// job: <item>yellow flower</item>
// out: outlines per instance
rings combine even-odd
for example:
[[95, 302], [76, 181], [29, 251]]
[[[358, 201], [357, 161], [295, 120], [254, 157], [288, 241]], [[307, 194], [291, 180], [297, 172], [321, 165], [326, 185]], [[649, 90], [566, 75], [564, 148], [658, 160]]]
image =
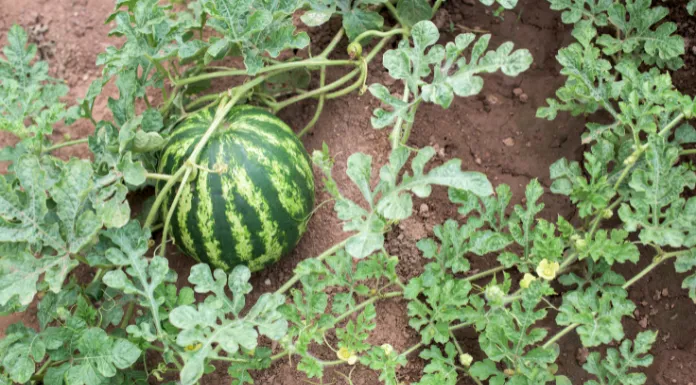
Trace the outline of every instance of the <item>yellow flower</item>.
[[461, 354], [459, 357], [459, 361], [463, 366], [469, 368], [473, 361], [473, 357], [469, 354], [467, 353], [465, 354]]
[[536, 280], [536, 277], [529, 273], [525, 273], [524, 277], [523, 278], [520, 282], [520, 287], [524, 289], [528, 288], [532, 282]]
[[557, 262], [550, 262], [546, 259], [543, 259], [539, 264], [536, 269], [537, 275], [542, 278], [546, 280], [553, 280], [556, 276], [556, 275], [560, 268], [560, 264]]
[[202, 347], [202, 343], [199, 343], [195, 344], [188, 345], [183, 349], [188, 352], [193, 352], [197, 351]]
[[385, 354], [385, 355], [389, 356], [393, 353], [394, 349], [392, 345], [388, 344], [382, 344], [381, 347]]
[[344, 347], [340, 348], [337, 352], [337, 357], [341, 360], [346, 362], [350, 365], [355, 365], [353, 364], [357, 363], [358, 357], [353, 352], [348, 349]]

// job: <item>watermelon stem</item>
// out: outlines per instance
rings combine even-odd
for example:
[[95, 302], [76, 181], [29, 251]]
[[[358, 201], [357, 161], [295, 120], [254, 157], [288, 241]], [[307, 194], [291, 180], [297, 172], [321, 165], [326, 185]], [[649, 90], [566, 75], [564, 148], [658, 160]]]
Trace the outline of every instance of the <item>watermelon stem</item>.
[[[360, 67], [353, 70], [335, 81], [317, 89], [292, 97], [281, 102], [268, 104], [274, 114], [288, 106], [303, 100], [327, 93], [334, 90], [349, 81], [356, 76], [365, 73], [364, 66], [370, 63], [391, 39], [394, 35], [390, 35], [381, 39], [379, 43], [370, 51], [368, 55], [364, 56], [364, 61]], [[358, 88], [364, 81], [360, 79], [355, 83], [347, 88], [351, 89], [347, 92], [339, 91], [326, 95], [326, 99], [330, 99], [342, 96]]]
[[[256, 74], [263, 74], [271, 72], [288, 71], [297, 68], [319, 67], [326, 66], [355, 66], [359, 65], [359, 61], [342, 59], [343, 60], [331, 60], [321, 57], [291, 62], [286, 62], [262, 68]], [[181, 86], [196, 83], [205, 80], [223, 77], [240, 76], [244, 76], [248, 74], [246, 69], [234, 69], [234, 70], [210, 72], [183, 79], [179, 79], [172, 83], [176, 86]]]
[[147, 171], [145, 175], [147, 179], [159, 180], [166, 181], [170, 180], [172, 177], [171, 175], [155, 173], [151, 173], [148, 172]]
[[[345, 246], [348, 241], [352, 237], [349, 237], [334, 245], [325, 251], [315, 259], [320, 262], [332, 255], [333, 255]], [[281, 287], [275, 292], [278, 294], [283, 294], [288, 291], [291, 287], [301, 279], [302, 275], [300, 274], [296, 274], [291, 278]]]
[[341, 28], [336, 34], [332, 40], [322, 52], [318, 57], [323, 58], [327, 58], [329, 54], [333, 51], [344, 35], [344, 28]]
[[186, 170], [183, 176], [179, 187], [172, 203], [172, 209], [168, 210], [167, 216], [164, 222], [164, 226], [162, 235], [161, 240], [160, 255], [165, 258], [166, 252], [166, 243], [168, 238], [167, 236], [169, 229], [169, 225], [175, 211], [174, 209], [177, 205], [181, 195], [188, 180], [191, 175], [193, 167], [189, 165], [184, 169]]

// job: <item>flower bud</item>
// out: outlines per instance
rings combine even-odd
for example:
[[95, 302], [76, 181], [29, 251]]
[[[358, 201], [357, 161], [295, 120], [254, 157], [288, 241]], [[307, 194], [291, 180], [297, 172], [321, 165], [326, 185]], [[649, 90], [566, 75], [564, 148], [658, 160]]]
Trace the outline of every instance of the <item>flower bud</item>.
[[466, 353], [464, 354], [460, 354], [459, 356], [459, 360], [460, 364], [467, 368], [470, 367], [473, 361], [473, 357], [470, 354]]
[[392, 345], [388, 344], [384, 344], [380, 346], [382, 347], [381, 348], [387, 356], [389, 356], [393, 353], [394, 349]]
[[350, 58], [353, 59], [358, 59], [362, 58], [362, 56], [363, 48], [361, 44], [356, 42], [354, 42], [349, 44], [347, 48], [347, 52]]

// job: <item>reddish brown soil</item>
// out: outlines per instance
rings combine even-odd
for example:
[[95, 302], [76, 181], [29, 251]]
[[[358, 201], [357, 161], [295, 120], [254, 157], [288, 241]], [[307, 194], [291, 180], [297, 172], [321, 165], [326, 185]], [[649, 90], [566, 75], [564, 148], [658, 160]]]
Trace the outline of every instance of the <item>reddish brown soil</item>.
[[[547, 1], [523, 0], [514, 12], [505, 12], [503, 21], [495, 17], [484, 7], [467, 5], [473, 1], [448, 1], [437, 21], [443, 32], [443, 42], [452, 38], [449, 25], [487, 30], [493, 34], [492, 46], [509, 40], [532, 51], [535, 62], [530, 70], [514, 80], [497, 74], [486, 76], [486, 85], [480, 97], [458, 100], [444, 113], [439, 107], [426, 105], [420, 109], [410, 142], [415, 146], [433, 145], [439, 150], [441, 159], [461, 158], [465, 169], [485, 172], [495, 184], [506, 183], [512, 187], [516, 203], [522, 199], [525, 184], [537, 177], [545, 187], [549, 187], [548, 166], [558, 158], [580, 159], [583, 149], [579, 140], [586, 120], [562, 115], [552, 123], [535, 118], [535, 112], [564, 80], [558, 74], [560, 69], [554, 57], [558, 49], [572, 41], [569, 27], [562, 24], [557, 13], [549, 10]], [[114, 41], [106, 36], [111, 26], [102, 24], [114, 3], [109, 0], [26, 0], [22, 2], [0, 0], [0, 44], [5, 42], [5, 33], [12, 23], [35, 29], [34, 40], [39, 42], [57, 77], [65, 78], [72, 89], [70, 99], [81, 97], [99, 70], [94, 64], [97, 54]], [[629, 338], [645, 328], [660, 330], [659, 340], [653, 349], [655, 362], [646, 372], [649, 384], [693, 385], [696, 380], [696, 307], [680, 287], [681, 280], [667, 264], [630, 289], [631, 298], [638, 304], [637, 318], [624, 321]], [[358, 150], [372, 155], [377, 166], [385, 162], [389, 147], [386, 132], [372, 130], [369, 121], [371, 110], [378, 105], [370, 95], [352, 96], [328, 103], [314, 130], [304, 141], [310, 152], [327, 142], [337, 162], [335, 176], [353, 199], [359, 197], [344, 174], [346, 158]], [[436, 190], [427, 202], [427, 210], [420, 210], [391, 234], [388, 240], [388, 251], [400, 257], [399, 274], [407, 279], [420, 273], [423, 263], [414, 245], [416, 240], [432, 234], [432, 227], [447, 218], [457, 216], [456, 209], [448, 202], [445, 190]], [[254, 276], [255, 295], [276, 289], [289, 277], [294, 266], [301, 260], [318, 254], [345, 236], [330, 206], [326, 204], [313, 217], [307, 234], [295, 251], [281, 262]], [[374, 344], [390, 343], [402, 350], [418, 341], [417, 333], [409, 329], [404, 302], [397, 300], [378, 304], [377, 328], [370, 340]], [[674, 8], [673, 19], [680, 22], [680, 33], [687, 37], [687, 68], [675, 74], [675, 81], [680, 89], [693, 95], [696, 91], [696, 46], [696, 24], [682, 9], [682, 0], [664, 2]], [[578, 363], [582, 356], [579, 340], [573, 335], [562, 340], [558, 369], [578, 385], [589, 378]], [[286, 361], [278, 361], [269, 369], [255, 375], [258, 385], [293, 385], [309, 382]], [[552, 220], [559, 214], [572, 219], [575, 211], [566, 199], [549, 193], [543, 198], [546, 205], [544, 216]], [[295, 127], [303, 127], [313, 114], [314, 102], [306, 102], [281, 112], [281, 117]], [[418, 358], [399, 370], [400, 380], [409, 383], [418, 381], [423, 364]], [[458, 336], [462, 344], [478, 359], [482, 358], [475, 333], [465, 329]], [[360, 368], [351, 375], [355, 385], [379, 384], [374, 372]], [[35, 309], [30, 309], [26, 314], [0, 318], [0, 336], [7, 324], [19, 320], [35, 325]], [[191, 263], [185, 256], [171, 254], [171, 265], [185, 278]], [[204, 379], [204, 383], [214, 385], [227, 383], [225, 370], [221, 369]], [[320, 31], [311, 31], [314, 43], [321, 47], [331, 36], [330, 27]], [[88, 124], [78, 124], [68, 129], [72, 138], [84, 136], [93, 128]], [[390, 82], [387, 74], [375, 64], [368, 80]], [[473, 269], [485, 269], [496, 262], [492, 259], [472, 259]], [[61, 156], [87, 156], [87, 149], [78, 147], [62, 151]], [[329, 371], [324, 383], [348, 384], [345, 379]], [[529, 98], [524, 102], [513, 94], [513, 89], [520, 87]], [[99, 115], [107, 112], [103, 98], [96, 107]], [[13, 143], [11, 138], [0, 135], [0, 144]], [[629, 275], [640, 268], [628, 266], [622, 271]], [[646, 251], [642, 264], [649, 263], [650, 253]], [[318, 202], [329, 198], [319, 191]], [[461, 384], [473, 384], [463, 379]], [[61, 135], [68, 131], [56, 130]]]

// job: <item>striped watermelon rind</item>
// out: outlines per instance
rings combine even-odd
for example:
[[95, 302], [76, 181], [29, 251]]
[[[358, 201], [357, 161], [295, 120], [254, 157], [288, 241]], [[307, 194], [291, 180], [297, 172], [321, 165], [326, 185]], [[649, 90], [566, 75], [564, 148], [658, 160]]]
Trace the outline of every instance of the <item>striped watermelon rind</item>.
[[[204, 147], [198, 162], [201, 167], [197, 169], [194, 178], [185, 185], [171, 221], [171, 233], [178, 248], [194, 259], [228, 271], [237, 265], [243, 264], [256, 271], [277, 260], [294, 248], [305, 231], [314, 203], [314, 179], [309, 155], [294, 133], [282, 120], [262, 109], [251, 106], [235, 106]], [[159, 173], [174, 174], [185, 162], [202, 136], [212, 123], [215, 113], [214, 109], [205, 109], [189, 117], [179, 124], [167, 143], [160, 160]], [[167, 192], [161, 213], [166, 218], [179, 185]], [[157, 190], [164, 186], [164, 182], [158, 182]]]

